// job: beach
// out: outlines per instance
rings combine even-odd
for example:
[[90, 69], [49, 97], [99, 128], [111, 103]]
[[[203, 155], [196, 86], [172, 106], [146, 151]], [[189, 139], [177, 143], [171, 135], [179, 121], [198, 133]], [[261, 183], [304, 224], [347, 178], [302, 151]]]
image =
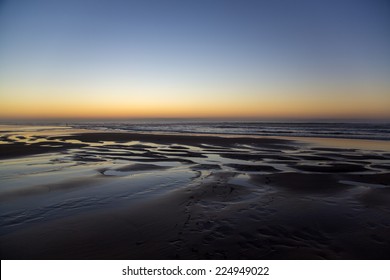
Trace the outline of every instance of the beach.
[[390, 259], [390, 141], [296, 137], [288, 137], [139, 132], [102, 131], [55, 126], [11, 126], [1, 125], [0, 130], [0, 251], [2, 259]]

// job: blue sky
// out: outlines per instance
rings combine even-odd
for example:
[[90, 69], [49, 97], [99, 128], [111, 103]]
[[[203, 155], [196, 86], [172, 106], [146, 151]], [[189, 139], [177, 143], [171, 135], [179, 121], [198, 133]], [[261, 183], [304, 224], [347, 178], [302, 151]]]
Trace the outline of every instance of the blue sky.
[[[235, 102], [245, 99], [253, 116], [261, 116], [268, 111], [261, 106], [280, 106], [281, 115], [286, 109], [283, 103], [302, 100], [302, 104], [317, 106], [330, 98], [340, 98], [341, 103], [353, 99], [357, 87], [356, 95], [361, 99], [377, 99], [379, 104], [370, 104], [367, 115], [380, 111], [386, 116], [384, 103], [390, 104], [388, 95], [390, 71], [390, 2], [377, 0], [283, 1], [279, 0], [257, 1], [144, 1], [71, 1], [3, 0], [0, 5], [0, 93], [10, 108], [3, 116], [23, 115], [29, 102], [42, 101], [41, 111], [45, 111], [46, 100], [64, 100], [68, 107], [73, 105], [68, 99], [85, 105], [92, 100], [103, 102], [108, 95], [129, 107], [121, 107], [123, 116], [134, 111], [142, 115], [142, 106], [147, 106], [147, 99], [157, 101], [144, 116], [153, 116], [152, 110], [162, 110], [164, 116], [169, 116], [170, 105], [164, 101], [177, 101], [176, 107], [190, 108], [195, 103], [193, 115], [206, 115], [212, 106], [201, 107], [202, 100], [219, 103], [224, 98], [227, 114]], [[290, 114], [295, 115], [305, 107], [297, 105]], [[245, 110], [247, 104], [243, 102], [233, 115]], [[249, 104], [258, 104], [258, 111]], [[325, 115], [338, 114], [331, 110]], [[277, 114], [277, 107], [269, 114]], [[358, 112], [360, 104], [352, 112]], [[70, 114], [79, 114], [70, 110]]]

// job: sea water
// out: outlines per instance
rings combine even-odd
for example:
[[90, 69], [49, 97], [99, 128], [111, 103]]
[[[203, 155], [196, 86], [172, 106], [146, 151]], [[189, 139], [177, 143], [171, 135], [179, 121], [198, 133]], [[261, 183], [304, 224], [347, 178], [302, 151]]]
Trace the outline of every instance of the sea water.
[[133, 120], [131, 121], [112, 121], [76, 122], [68, 123], [68, 125], [77, 128], [95, 129], [104, 130], [114, 130], [130, 132], [155, 132], [178, 133], [215, 134], [252, 135], [265, 136], [279, 136], [302, 137], [324, 137], [354, 139], [383, 140], [390, 140], [390, 122], [375, 123], [369, 122], [360, 123], [354, 122], [255, 122], [231, 121], [195, 121], [149, 120], [147, 121]]

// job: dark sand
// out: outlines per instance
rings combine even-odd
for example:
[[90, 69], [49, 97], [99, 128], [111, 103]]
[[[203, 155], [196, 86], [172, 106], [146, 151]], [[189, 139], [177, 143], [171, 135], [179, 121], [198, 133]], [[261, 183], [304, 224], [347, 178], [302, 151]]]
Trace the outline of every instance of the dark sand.
[[69, 129], [43, 129], [26, 131], [8, 128], [1, 131], [0, 158], [0, 181], [0, 250], [2, 259], [390, 259], [390, 149], [378, 149], [374, 140], [371, 149], [327, 146], [302, 137], [301, 141], [277, 138], [226, 137], [199, 135], [169, 135], [73, 131]]

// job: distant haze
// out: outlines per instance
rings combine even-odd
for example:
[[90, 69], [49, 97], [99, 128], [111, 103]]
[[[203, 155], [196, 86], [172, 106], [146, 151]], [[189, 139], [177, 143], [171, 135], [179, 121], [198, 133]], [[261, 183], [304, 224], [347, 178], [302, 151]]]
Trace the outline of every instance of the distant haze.
[[29, 119], [109, 119], [174, 118], [282, 120], [318, 119], [323, 120], [390, 120], [390, 2], [383, 0], [271, 0], [223, 0], [175, 1], [141, 0], [137, 1], [113, 0], [101, 1], [81, 0], [54, 1], [50, 0], [2, 0], [0, 4], [0, 120]]

